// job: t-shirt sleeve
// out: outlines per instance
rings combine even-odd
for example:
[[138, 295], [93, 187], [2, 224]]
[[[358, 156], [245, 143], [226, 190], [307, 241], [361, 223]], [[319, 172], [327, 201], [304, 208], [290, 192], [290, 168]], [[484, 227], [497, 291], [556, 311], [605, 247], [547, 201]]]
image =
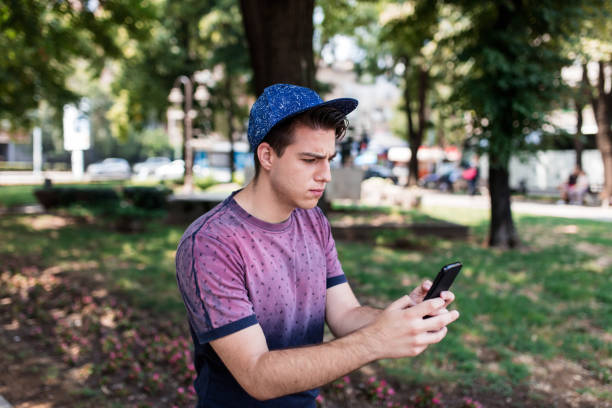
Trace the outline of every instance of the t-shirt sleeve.
[[321, 210], [319, 208], [319, 220], [324, 238], [327, 277], [326, 284], [327, 288], [329, 288], [342, 283], [347, 282], [347, 280], [338, 257], [337, 251], [331, 230], [331, 225]]
[[225, 244], [210, 236], [200, 233], [186, 238], [179, 247], [176, 258], [177, 280], [188, 314], [191, 326], [201, 344], [223, 337], [258, 323], [245, 284], [244, 268], [239, 256]]

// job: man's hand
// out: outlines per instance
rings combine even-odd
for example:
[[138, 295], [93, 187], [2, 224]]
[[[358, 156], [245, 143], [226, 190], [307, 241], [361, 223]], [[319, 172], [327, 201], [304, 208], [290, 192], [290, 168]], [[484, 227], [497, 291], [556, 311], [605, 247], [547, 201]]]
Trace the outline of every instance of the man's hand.
[[[433, 283], [429, 280], [425, 280], [421, 285], [417, 287], [411, 292], [409, 296], [413, 302], [412, 306], [422, 302], [425, 296], [431, 287]], [[456, 299], [453, 293], [449, 291], [442, 291], [440, 296], [445, 302], [444, 308], [440, 309], [436, 314], [448, 312], [446, 308]]]
[[[459, 315], [458, 311], [445, 312], [446, 299], [437, 298], [428, 300], [423, 302], [420, 293], [424, 288], [422, 286], [411, 293], [420, 298], [421, 302], [415, 305], [415, 301], [412, 297], [407, 295], [395, 301], [380, 314], [374, 323], [363, 329], [362, 333], [368, 337], [375, 359], [384, 358], [394, 358], [415, 356], [421, 353], [431, 344], [437, 343], [443, 339], [447, 332], [446, 326], [457, 319]], [[429, 319], [422, 319], [428, 315], [435, 316]]]

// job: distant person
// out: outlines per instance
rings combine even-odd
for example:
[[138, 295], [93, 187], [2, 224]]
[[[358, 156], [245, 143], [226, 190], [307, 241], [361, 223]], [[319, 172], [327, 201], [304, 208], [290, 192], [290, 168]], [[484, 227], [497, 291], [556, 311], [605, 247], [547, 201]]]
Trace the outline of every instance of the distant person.
[[588, 191], [589, 187], [589, 181], [585, 172], [577, 165], [568, 177], [567, 181], [560, 186], [562, 202], [569, 204], [582, 204], [584, 200], [584, 197]]
[[475, 195], [477, 192], [477, 187], [479, 179], [479, 172], [478, 159], [479, 158], [475, 157], [469, 167], [465, 169], [462, 173], [462, 177], [467, 181], [468, 191], [469, 195]]
[[[432, 282], [426, 281], [382, 310], [360, 305], [347, 281], [339, 261], [329, 222], [316, 205], [331, 177], [330, 162], [335, 155], [335, 142], [344, 135], [347, 125], [346, 115], [357, 107], [357, 100], [345, 98], [325, 102], [311, 89], [291, 85], [279, 84], [267, 87], [251, 108], [247, 134], [255, 158], [255, 177], [245, 188], [235, 192], [222, 203], [196, 220], [186, 231], [179, 244], [176, 256], [177, 281], [187, 310], [189, 323], [195, 347], [196, 388], [199, 407], [315, 407], [319, 387], [377, 359], [416, 356], [445, 337], [448, 325], [459, 317], [445, 308], [455, 298], [451, 292], [442, 292], [441, 298], [422, 301]], [[325, 321], [337, 339], [322, 344]], [[429, 320], [422, 317], [434, 314]]]
[[341, 158], [341, 163], [343, 167], [351, 166], [352, 162], [352, 158], [353, 140], [350, 136], [345, 140], [340, 143], [341, 152], [340, 150]]
[[362, 153], [363, 151], [367, 150], [370, 140], [366, 131], [363, 131], [359, 145], [359, 153]]

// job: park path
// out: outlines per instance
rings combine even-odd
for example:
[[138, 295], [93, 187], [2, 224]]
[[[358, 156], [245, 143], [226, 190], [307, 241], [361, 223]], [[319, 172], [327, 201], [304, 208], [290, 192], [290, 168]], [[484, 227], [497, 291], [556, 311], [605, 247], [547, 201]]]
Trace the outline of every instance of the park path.
[[[612, 222], [612, 208], [575, 205], [555, 204], [539, 203], [514, 200], [511, 205], [512, 213], [580, 219], [586, 219], [607, 222]], [[421, 205], [424, 207], [444, 207], [467, 208], [490, 209], [490, 200], [489, 196], [477, 195], [473, 196], [458, 194], [446, 194], [428, 190], [424, 190], [422, 196]]]

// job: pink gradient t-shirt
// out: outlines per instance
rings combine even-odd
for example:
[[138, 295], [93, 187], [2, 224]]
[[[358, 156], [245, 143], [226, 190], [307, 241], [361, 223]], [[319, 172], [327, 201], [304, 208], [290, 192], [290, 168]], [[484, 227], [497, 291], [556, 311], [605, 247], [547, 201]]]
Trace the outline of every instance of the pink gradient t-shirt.
[[[295, 209], [286, 221], [276, 224], [267, 223], [252, 216], [239, 206], [233, 198], [234, 193], [222, 203], [195, 221], [186, 231], [180, 241], [176, 257], [177, 279], [187, 311], [196, 350], [195, 356], [198, 378], [195, 385], [201, 400], [214, 399], [221, 406], [239, 406], [237, 395], [250, 398], [239, 386], [208, 344], [212, 340], [225, 336], [255, 324], [261, 325], [270, 350], [322, 343], [325, 317], [326, 288], [346, 282], [337, 254], [329, 223], [319, 208], [307, 210]], [[274, 400], [274, 405], [282, 402], [282, 406], [313, 406], [317, 391], [314, 390]], [[249, 406], [270, 406], [261, 403], [249, 400]], [[219, 398], [228, 393], [232, 395], [229, 402]], [[218, 406], [211, 402], [207, 406]]]

